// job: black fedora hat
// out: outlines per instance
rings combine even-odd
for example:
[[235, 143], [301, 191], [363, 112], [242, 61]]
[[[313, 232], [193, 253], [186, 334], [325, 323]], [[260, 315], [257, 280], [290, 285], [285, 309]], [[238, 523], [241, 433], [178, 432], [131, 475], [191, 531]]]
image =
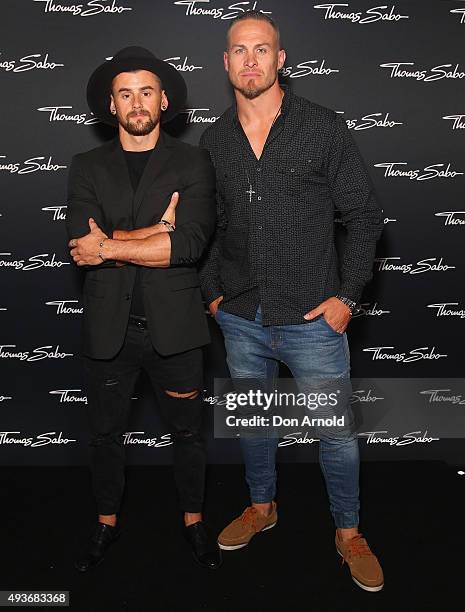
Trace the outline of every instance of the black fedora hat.
[[101, 65], [92, 73], [87, 86], [87, 102], [94, 115], [104, 123], [114, 126], [118, 126], [118, 120], [110, 111], [110, 98], [112, 79], [122, 72], [138, 70], [147, 70], [157, 75], [160, 79], [169, 103], [167, 110], [161, 113], [161, 122], [167, 122], [174, 118], [184, 106], [187, 98], [187, 89], [184, 79], [174, 67], [168, 63], [155, 57], [151, 52], [144, 48], [135, 46], [131, 46], [118, 51], [111, 60], [107, 61]]

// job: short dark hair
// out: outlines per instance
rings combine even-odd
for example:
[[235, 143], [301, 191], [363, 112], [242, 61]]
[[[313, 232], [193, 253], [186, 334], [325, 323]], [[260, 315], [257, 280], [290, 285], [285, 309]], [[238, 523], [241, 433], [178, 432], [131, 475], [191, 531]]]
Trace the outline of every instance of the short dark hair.
[[226, 36], [229, 46], [229, 35], [232, 28], [236, 23], [250, 19], [266, 22], [273, 28], [276, 34], [278, 43], [278, 48], [281, 49], [280, 31], [278, 26], [274, 20], [268, 15], [260, 11], [255, 10], [251, 10], [243, 13], [231, 21], [227, 30]]

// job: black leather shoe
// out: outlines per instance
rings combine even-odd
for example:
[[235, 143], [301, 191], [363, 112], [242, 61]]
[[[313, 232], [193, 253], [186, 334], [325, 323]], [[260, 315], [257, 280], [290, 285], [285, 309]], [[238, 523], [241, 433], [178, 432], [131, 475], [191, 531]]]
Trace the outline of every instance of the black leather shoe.
[[87, 554], [82, 558], [75, 562], [75, 568], [81, 572], [85, 572], [95, 567], [103, 561], [105, 553], [111, 544], [117, 540], [121, 532], [118, 525], [114, 527], [99, 522], [95, 531], [91, 539], [89, 548]]
[[214, 570], [219, 568], [222, 562], [221, 551], [215, 539], [212, 538], [208, 532], [204, 523], [200, 521], [184, 528], [184, 535], [191, 546], [194, 558], [202, 567]]

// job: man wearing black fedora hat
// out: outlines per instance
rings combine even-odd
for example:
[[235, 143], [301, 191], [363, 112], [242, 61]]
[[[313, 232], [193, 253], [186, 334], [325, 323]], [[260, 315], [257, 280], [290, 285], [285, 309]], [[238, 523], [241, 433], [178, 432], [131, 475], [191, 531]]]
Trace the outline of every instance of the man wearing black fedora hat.
[[124, 486], [124, 453], [123, 436], [127, 426], [133, 389], [141, 369], [146, 371], [157, 394], [162, 415], [170, 425], [174, 446], [174, 472], [181, 508], [184, 512], [185, 535], [198, 562], [209, 569], [217, 569], [221, 562], [219, 550], [202, 521], [202, 510], [206, 456], [201, 431], [202, 346], [210, 341], [195, 265], [209, 240], [215, 225], [215, 186], [214, 172], [207, 153], [170, 137], [160, 129], [160, 124], [174, 118], [184, 106], [187, 91], [184, 80], [172, 66], [140, 47], [127, 47], [97, 68], [90, 78], [87, 89], [88, 103], [95, 116], [103, 122], [118, 128], [118, 137], [91, 151], [74, 156], [69, 175], [67, 226], [72, 259], [86, 271], [83, 292], [83, 349], [91, 430], [91, 468], [94, 494], [97, 502], [98, 523], [87, 553], [75, 563], [78, 570], [86, 571], [101, 562], [107, 549], [120, 535], [118, 517]]

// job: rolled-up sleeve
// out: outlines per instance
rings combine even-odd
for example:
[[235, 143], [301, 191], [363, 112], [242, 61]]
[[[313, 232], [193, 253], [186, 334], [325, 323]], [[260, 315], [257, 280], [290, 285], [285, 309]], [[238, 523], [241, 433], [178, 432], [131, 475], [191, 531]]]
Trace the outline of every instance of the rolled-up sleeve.
[[207, 152], [199, 150], [197, 154], [187, 182], [180, 193], [180, 200], [176, 212], [176, 231], [169, 233], [171, 247], [170, 266], [183, 265], [196, 263], [203, 253], [214, 231], [216, 221], [215, 198], [215, 172]]

